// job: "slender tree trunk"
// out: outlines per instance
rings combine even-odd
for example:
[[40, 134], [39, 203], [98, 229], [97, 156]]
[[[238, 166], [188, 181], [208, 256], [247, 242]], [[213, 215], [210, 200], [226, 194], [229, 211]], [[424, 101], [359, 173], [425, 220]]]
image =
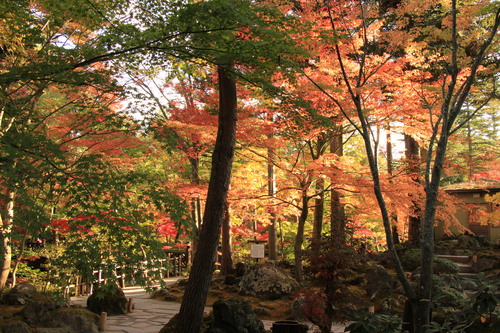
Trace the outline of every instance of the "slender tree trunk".
[[301, 213], [298, 219], [297, 233], [296, 234], [294, 247], [295, 265], [295, 277], [298, 282], [303, 281], [303, 252], [302, 247], [304, 239], [304, 234], [305, 224], [307, 219], [308, 213], [308, 203], [310, 198], [308, 197], [306, 192], [303, 192], [302, 197], [301, 209]]
[[12, 277], [12, 286], [13, 288], [16, 284], [16, 276], [19, 265], [23, 256], [26, 245], [26, 243], [28, 236], [28, 232], [30, 223], [28, 223], [23, 234], [22, 241], [20, 242], [20, 246], [19, 251], [16, 256], [17, 257], [14, 261], [14, 265], [13, 265], [11, 273]]
[[[191, 215], [196, 227], [191, 237], [191, 249], [193, 256], [196, 251], [198, 243], [199, 235], [202, 225], [201, 204], [201, 200], [198, 198], [194, 198], [191, 203]], [[199, 186], [200, 182], [199, 169], [199, 165], [200, 161], [198, 157], [191, 157], [189, 159], [191, 166], [191, 182]]]
[[312, 260], [315, 261], [319, 257], [320, 253], [320, 246], [321, 242], [323, 225], [324, 209], [324, 180], [321, 178], [317, 178], [315, 188], [316, 193], [320, 193], [315, 197], [314, 203], [313, 224], [311, 250], [312, 248]]
[[0, 218], [2, 226], [2, 230], [0, 234], [0, 243], [1, 247], [0, 252], [0, 290], [4, 289], [6, 286], [11, 267], [12, 256], [11, 237], [10, 235], [12, 231], [13, 225], [14, 214], [15, 190], [8, 190], [6, 198], [7, 198], [5, 205], [5, 212], [3, 217], [0, 213]]
[[470, 181], [472, 180], [473, 172], [474, 168], [473, 167], [473, 152], [472, 137], [472, 133], [471, 124], [469, 121], [467, 124], [467, 142], [468, 154], [467, 158], [468, 168], [468, 175], [467, 180]]
[[[412, 180], [417, 183], [420, 183], [419, 166], [420, 157], [419, 152], [419, 146], [415, 139], [410, 136], [405, 134], [405, 155], [407, 163], [407, 170]], [[420, 205], [414, 197], [410, 196], [412, 203], [411, 211], [408, 217], [409, 230], [408, 237], [410, 243], [412, 247], [416, 248], [420, 246], [421, 232], [421, 214]]]
[[[312, 260], [316, 260], [320, 254], [320, 247], [322, 236], [324, 212], [324, 188], [325, 184], [324, 179], [317, 177], [315, 185], [315, 193], [317, 193], [314, 201], [313, 226], [311, 241], [312, 256], [311, 256]], [[326, 146], [328, 142], [329, 134], [322, 133], [317, 137], [316, 148], [315, 150], [311, 145], [311, 156], [313, 160], [317, 160], [319, 158], [324, 154]]]
[[232, 250], [231, 245], [231, 224], [229, 204], [226, 199], [226, 207], [222, 227], [222, 233], [221, 244], [222, 250], [221, 269], [221, 273], [224, 275], [231, 274], [233, 271]]
[[393, 174], [393, 161], [392, 144], [392, 140], [391, 127], [390, 122], [387, 126], [386, 131], [386, 151], [387, 157], [386, 155], [387, 163], [387, 170], [388, 174], [392, 176]]
[[[332, 186], [331, 195], [331, 202], [330, 206], [331, 210], [330, 223], [330, 231], [332, 239], [335, 244], [335, 248], [338, 248], [346, 243], [346, 221], [344, 207], [341, 201], [341, 197], [340, 192], [335, 189], [335, 186]], [[339, 156], [343, 156], [343, 138], [342, 133], [339, 129], [335, 134], [331, 143], [330, 148], [330, 152]], [[332, 178], [332, 184], [334, 181]]]
[[[269, 260], [278, 260], [277, 241], [277, 233], [276, 231], [277, 217], [274, 205], [270, 214], [270, 221], [271, 223], [268, 227], [268, 232], [269, 236], [268, 240]], [[276, 194], [276, 178], [274, 165], [275, 149], [272, 147], [268, 147], [268, 194], [270, 198], [275, 198]], [[272, 135], [269, 135], [269, 139], [273, 137]]]
[[[393, 175], [393, 164], [392, 143], [391, 126], [388, 122], [386, 136], [387, 170], [388, 175], [391, 176]], [[392, 227], [392, 232], [394, 244], [400, 244], [400, 238], [398, 230], [398, 217], [395, 205], [391, 205], [391, 211], [390, 216]]]
[[[192, 267], [180, 309], [176, 331], [182, 333], [196, 333], [200, 330], [205, 303], [214, 267], [214, 258], [219, 240], [221, 226], [226, 204], [226, 200], [229, 187], [231, 170], [234, 152], [236, 123], [236, 84], [226, 68], [218, 66], [218, 74], [220, 90], [219, 95], [220, 104], [219, 123], [217, 136], [214, 151], [212, 157], [212, 167], [202, 228], [199, 241], [198, 248], [195, 254]], [[228, 66], [230, 71], [233, 66]]]

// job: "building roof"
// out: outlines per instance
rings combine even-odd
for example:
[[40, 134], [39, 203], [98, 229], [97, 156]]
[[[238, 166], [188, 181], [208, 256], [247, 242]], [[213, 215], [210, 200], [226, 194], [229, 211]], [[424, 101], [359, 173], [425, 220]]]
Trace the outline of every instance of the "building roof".
[[443, 190], [447, 192], [489, 192], [493, 191], [496, 192], [500, 191], [500, 180], [482, 180], [478, 181], [465, 182], [444, 186]]

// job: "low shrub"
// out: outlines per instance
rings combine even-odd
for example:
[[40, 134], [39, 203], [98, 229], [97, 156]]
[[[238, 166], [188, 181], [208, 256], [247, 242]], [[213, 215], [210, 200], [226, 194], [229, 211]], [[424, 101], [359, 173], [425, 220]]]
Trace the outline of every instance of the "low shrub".
[[458, 274], [460, 269], [458, 265], [454, 262], [447, 259], [436, 257], [434, 259], [434, 274]]
[[385, 333], [400, 332], [401, 328], [401, 318], [397, 315], [392, 315], [375, 313], [363, 312], [359, 312], [354, 314], [351, 318], [352, 323], [345, 328], [345, 332], [358, 333]]

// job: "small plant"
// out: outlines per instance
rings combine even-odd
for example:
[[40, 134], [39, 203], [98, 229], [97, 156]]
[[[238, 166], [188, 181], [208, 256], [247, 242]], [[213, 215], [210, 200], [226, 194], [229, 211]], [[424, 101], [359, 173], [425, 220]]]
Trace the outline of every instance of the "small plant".
[[445, 322], [441, 324], [442, 323], [432, 322], [429, 327], [426, 331], [426, 333], [465, 333], [466, 331], [467, 326], [463, 324], [455, 323], [454, 323], [450, 321], [445, 321]]
[[440, 258], [435, 256], [434, 261], [434, 273], [437, 274], [458, 274], [460, 270], [458, 265], [454, 262], [447, 259]]
[[358, 333], [384, 333], [399, 332], [401, 329], [401, 318], [396, 315], [381, 314], [377, 313], [359, 312], [354, 314], [354, 316], [350, 319], [354, 322], [345, 328], [345, 332]]
[[477, 285], [477, 291], [463, 307], [452, 312], [441, 322], [433, 321], [427, 331], [429, 333], [436, 333], [453, 332], [460, 333], [464, 332], [471, 333], [492, 333], [500, 331], [500, 322], [498, 316], [498, 311], [497, 307], [499, 303], [495, 295], [499, 285], [500, 281], [490, 281], [480, 274], [476, 280], [470, 280]]

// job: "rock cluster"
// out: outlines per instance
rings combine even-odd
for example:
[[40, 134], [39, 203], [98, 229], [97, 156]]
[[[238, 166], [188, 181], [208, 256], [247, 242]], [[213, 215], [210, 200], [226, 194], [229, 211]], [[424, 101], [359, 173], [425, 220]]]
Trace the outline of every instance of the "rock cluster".
[[107, 286], [107, 288], [97, 288], [92, 295], [89, 296], [87, 300], [87, 308], [94, 313], [99, 314], [105, 311], [109, 315], [118, 315], [127, 313], [128, 301], [124, 293], [121, 289], [116, 286]]
[[292, 294], [299, 289], [299, 283], [283, 270], [275, 266], [263, 264], [265, 265], [257, 265], [250, 267], [242, 278], [239, 284], [240, 290], [240, 294], [258, 297], [263, 299], [274, 300], [293, 295]]
[[98, 333], [99, 316], [83, 308], [62, 306], [49, 298], [37, 292], [36, 287], [28, 283], [23, 283], [18, 285], [2, 296], [2, 302], [7, 305], [24, 306], [20, 311], [16, 313], [10, 318], [4, 318], [0, 322], [0, 332], [17, 333], [30, 333], [34, 331], [41, 333]]

